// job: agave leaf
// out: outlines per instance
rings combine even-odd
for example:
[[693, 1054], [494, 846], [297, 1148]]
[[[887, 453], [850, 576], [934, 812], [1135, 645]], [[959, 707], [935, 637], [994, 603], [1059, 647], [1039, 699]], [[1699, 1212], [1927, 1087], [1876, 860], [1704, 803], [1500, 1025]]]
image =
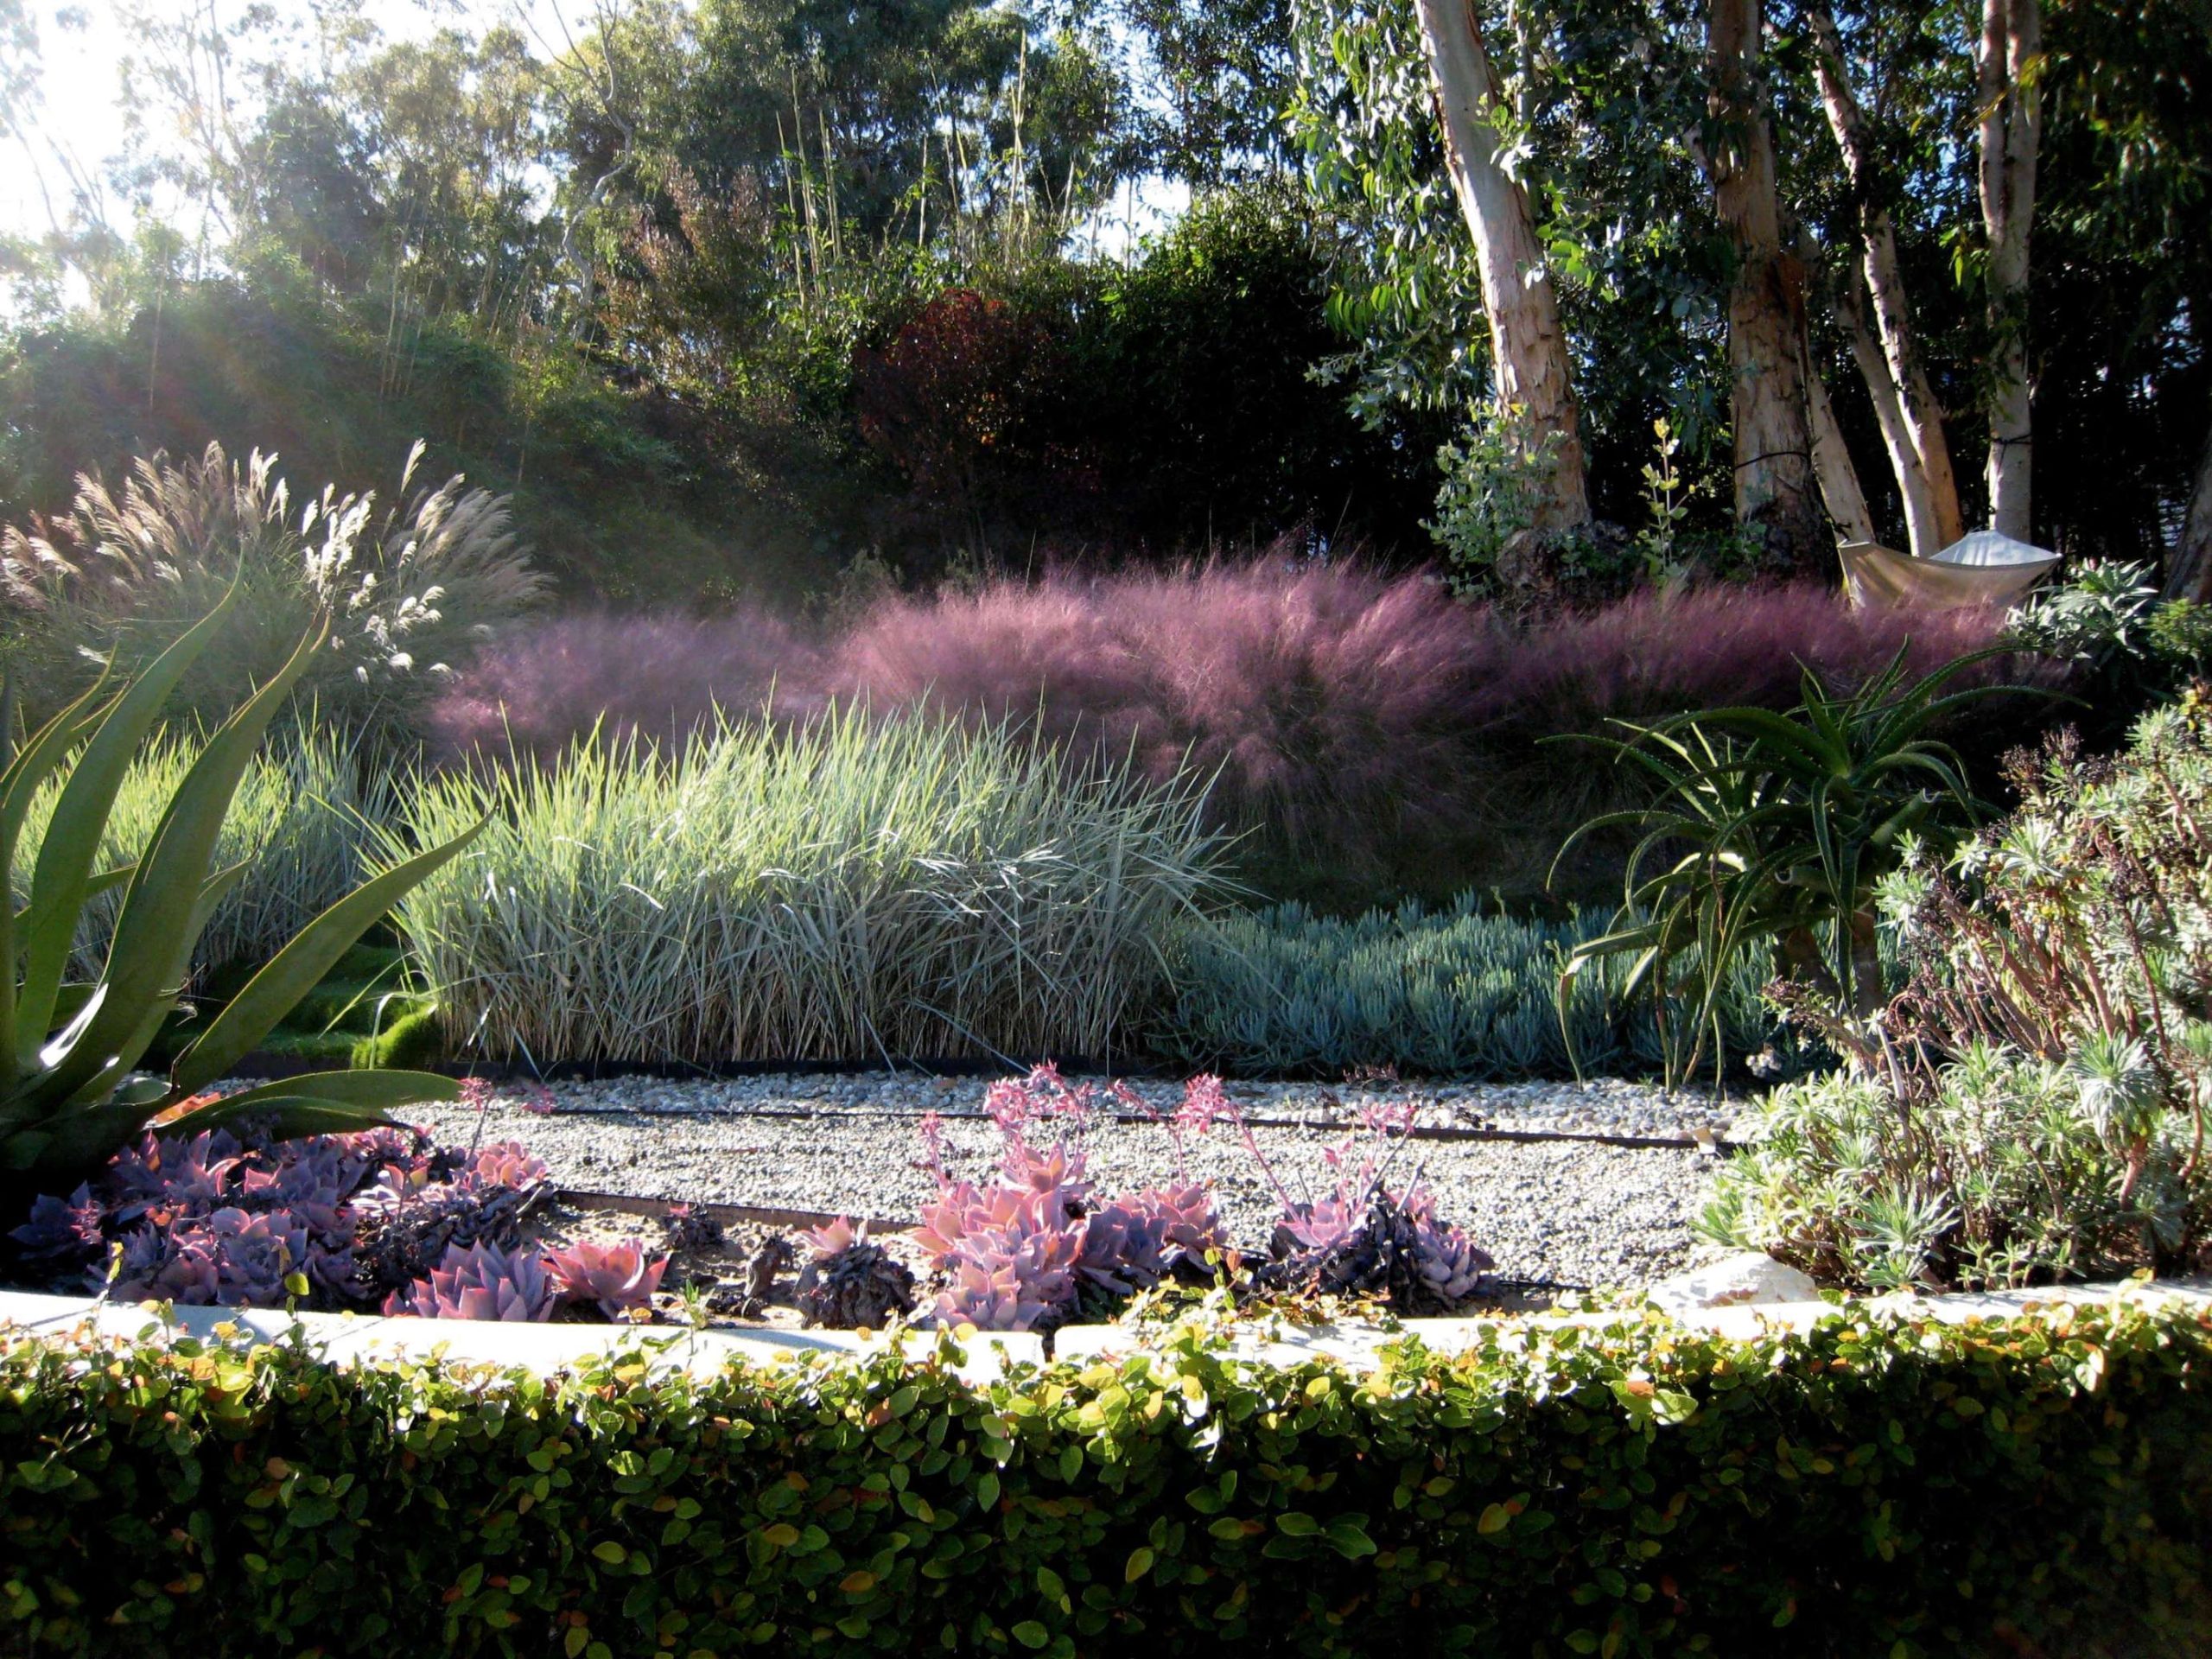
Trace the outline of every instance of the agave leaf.
[[194, 944], [213, 905], [207, 902], [209, 866], [235, 791], [264, 733], [327, 635], [327, 626], [306, 635], [285, 667], [231, 717], [203, 749], [165, 810], [124, 899], [104, 976], [111, 988], [106, 1005], [71, 1058], [57, 1068], [49, 1087], [65, 1098], [136, 1064], [160, 1026], [148, 1008], [175, 995], [188, 969]]
[[[0, 779], [0, 875], [11, 879], [22, 825], [41, 786], [99, 717], [105, 706], [98, 702], [106, 689], [105, 671], [92, 688], [44, 725], [20, 750], [14, 753]], [[22, 1069], [16, 1041], [18, 935], [19, 918], [10, 894], [0, 898], [0, 1086], [11, 1084]], [[92, 890], [105, 890], [98, 880]]]
[[195, 1135], [207, 1129], [230, 1127], [247, 1117], [266, 1126], [277, 1140], [314, 1134], [345, 1134], [382, 1127], [392, 1122], [382, 1109], [373, 1104], [333, 1102], [296, 1091], [290, 1093], [264, 1094], [243, 1105], [244, 1096], [233, 1096], [187, 1114], [164, 1127], [164, 1132]]
[[187, 1094], [217, 1079], [261, 1042], [359, 938], [404, 896], [481, 835], [486, 824], [481, 821], [456, 837], [399, 864], [331, 906], [301, 931], [259, 971], [177, 1060], [171, 1072], [173, 1085]]
[[[435, 1073], [395, 1070], [346, 1071], [309, 1073], [275, 1081], [226, 1096], [219, 1103], [223, 1108], [250, 1110], [264, 1103], [296, 1098], [337, 1107], [385, 1109], [429, 1102], [450, 1102], [461, 1097], [458, 1081]], [[194, 1121], [212, 1108], [200, 1108], [187, 1117]], [[172, 1096], [175, 1091], [173, 1081], [167, 1088]]]
[[34, 868], [29, 901], [22, 924], [23, 968], [15, 1013], [15, 1054], [20, 1058], [42, 1046], [51, 1027], [54, 1000], [64, 976], [103, 830], [130, 762], [181, 678], [224, 624], [239, 591], [235, 583], [208, 614], [171, 645], [103, 712], [57, 799]]

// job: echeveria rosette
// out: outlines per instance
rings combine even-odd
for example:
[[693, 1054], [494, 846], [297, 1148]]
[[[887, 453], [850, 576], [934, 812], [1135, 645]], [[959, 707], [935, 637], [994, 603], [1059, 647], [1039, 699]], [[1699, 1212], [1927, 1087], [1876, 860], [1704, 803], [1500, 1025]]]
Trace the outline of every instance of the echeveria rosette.
[[451, 1248], [443, 1262], [429, 1275], [386, 1300], [386, 1314], [503, 1322], [545, 1322], [551, 1319], [561, 1300], [560, 1286], [540, 1254], [522, 1249], [510, 1253], [487, 1243]]

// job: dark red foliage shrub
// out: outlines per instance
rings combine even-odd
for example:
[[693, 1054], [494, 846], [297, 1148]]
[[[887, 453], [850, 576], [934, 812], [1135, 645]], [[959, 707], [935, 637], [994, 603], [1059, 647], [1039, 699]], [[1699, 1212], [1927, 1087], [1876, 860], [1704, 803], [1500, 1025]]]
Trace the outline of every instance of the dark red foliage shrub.
[[709, 619], [664, 615], [578, 614], [518, 627], [467, 669], [430, 710], [428, 733], [435, 753], [449, 760], [482, 750], [501, 754], [508, 747], [548, 757], [602, 720], [610, 734], [679, 739], [720, 709], [734, 716], [759, 711], [773, 695], [781, 706], [805, 696], [818, 676], [810, 643], [787, 622], [765, 611], [748, 608]]
[[1058, 355], [1043, 321], [1004, 302], [957, 287], [933, 298], [880, 353], [862, 348], [855, 353], [854, 404], [857, 425], [864, 441], [887, 458], [923, 497], [965, 511], [981, 501], [990, 485], [1026, 448], [1032, 416], [1053, 393]]

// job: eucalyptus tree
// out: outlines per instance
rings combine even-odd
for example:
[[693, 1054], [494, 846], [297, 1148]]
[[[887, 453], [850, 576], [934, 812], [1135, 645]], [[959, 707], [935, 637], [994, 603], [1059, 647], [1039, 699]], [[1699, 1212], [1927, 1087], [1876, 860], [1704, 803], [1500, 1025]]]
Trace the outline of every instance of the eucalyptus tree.
[[1784, 569], [1820, 564], [1827, 541], [1815, 475], [1812, 416], [1806, 382], [1804, 270], [1784, 229], [1770, 105], [1767, 89], [1764, 0], [1707, 0], [1707, 118], [1699, 153], [1713, 181], [1715, 212], [1731, 236], [1736, 267], [1729, 300], [1730, 409], [1734, 454], [1733, 499], [1737, 524], [1758, 543], [1766, 564]]
[[1986, 245], [1988, 302], [1996, 347], [1988, 394], [1990, 434], [1986, 473], [1992, 526], [2024, 541], [2032, 536], [2032, 423], [2027, 342], [2031, 232], [2035, 208], [2042, 116], [2043, 39], [2041, 0], [1986, 0], [1977, 57], [1979, 122], [1978, 184]]
[[1890, 199], [1894, 184], [1858, 91], [1844, 39], [1827, 0], [1805, 0], [1802, 11], [1821, 100], [1847, 179], [1853, 246], [1836, 310], [1872, 404], [1900, 493], [1911, 550], [1927, 557], [1959, 539], [1963, 522], [1942, 408], [1929, 377], [1915, 329]]
[[1133, 79], [1147, 83], [1139, 102], [1155, 105], [1139, 117], [1139, 135], [1146, 162], [1160, 174], [1204, 188], [1289, 171], [1297, 158], [1281, 118], [1293, 96], [1297, 69], [1292, 44], [1291, 0], [1114, 0], [1116, 17], [1150, 60]]
[[1432, 78], [1451, 188], [1472, 238], [1491, 348], [1496, 403], [1541, 474], [1535, 490], [1534, 529], [1571, 529], [1590, 520], [1578, 410], [1556, 293], [1534, 224], [1528, 193], [1509, 168], [1500, 82], [1491, 66], [1475, 0], [1415, 0], [1423, 52]]

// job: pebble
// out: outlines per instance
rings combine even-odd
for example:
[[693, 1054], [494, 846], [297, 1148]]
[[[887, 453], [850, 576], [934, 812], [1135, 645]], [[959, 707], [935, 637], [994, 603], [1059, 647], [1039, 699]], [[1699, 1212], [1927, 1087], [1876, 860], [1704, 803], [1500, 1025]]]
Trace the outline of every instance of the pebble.
[[[404, 1113], [448, 1142], [514, 1138], [547, 1162], [562, 1186], [645, 1198], [804, 1209], [910, 1223], [936, 1193], [918, 1128], [923, 1113], [944, 1114], [943, 1144], [953, 1174], [982, 1179], [996, 1162], [1000, 1136], [988, 1120], [956, 1116], [980, 1111], [989, 1079], [895, 1074], [858, 1077], [801, 1073], [681, 1081], [640, 1075], [552, 1084], [550, 1112], [531, 1109], [523, 1090], [501, 1087], [488, 1107], [426, 1107]], [[1389, 1185], [1417, 1176], [1436, 1194], [1440, 1215], [1466, 1228], [1508, 1278], [1568, 1287], [1637, 1287], [1718, 1255], [1691, 1232], [1708, 1188], [1713, 1160], [1695, 1150], [1570, 1141], [1406, 1141], [1392, 1153]], [[1421, 1125], [1668, 1137], [1726, 1128], [1734, 1109], [1726, 1101], [1608, 1081], [1486, 1087], [1233, 1083], [1227, 1093], [1249, 1117], [1297, 1119], [1300, 1128], [1253, 1126], [1248, 1138], [1227, 1122], [1184, 1141], [1180, 1174], [1211, 1182], [1235, 1240], [1248, 1249], [1262, 1247], [1283, 1202], [1326, 1194], [1335, 1179], [1333, 1158], [1357, 1165], [1377, 1143], [1357, 1128], [1363, 1109], [1413, 1103]], [[1106, 1192], [1176, 1176], [1178, 1149], [1163, 1123], [1119, 1123], [1101, 1113], [1077, 1132], [1090, 1177]], [[1151, 1109], [1172, 1116], [1182, 1086], [1137, 1080], [1132, 1086]], [[1060, 1133], [1050, 1124], [1031, 1133], [1040, 1142]]]

